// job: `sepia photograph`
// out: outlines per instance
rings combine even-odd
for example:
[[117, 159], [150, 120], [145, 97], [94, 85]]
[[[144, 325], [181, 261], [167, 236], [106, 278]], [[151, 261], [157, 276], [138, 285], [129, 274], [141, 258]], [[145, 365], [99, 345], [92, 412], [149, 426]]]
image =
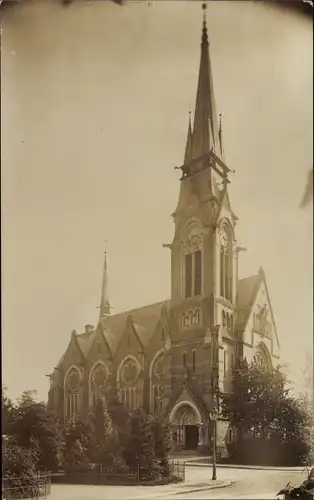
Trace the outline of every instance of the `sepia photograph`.
[[314, 499], [313, 166], [313, 5], [311, 1], [87, 0], [1, 0], [0, 5], [1, 42], [2, 413], [2, 498], [6, 500], [45, 498], [53, 500], [174, 499], [177, 495], [189, 499]]

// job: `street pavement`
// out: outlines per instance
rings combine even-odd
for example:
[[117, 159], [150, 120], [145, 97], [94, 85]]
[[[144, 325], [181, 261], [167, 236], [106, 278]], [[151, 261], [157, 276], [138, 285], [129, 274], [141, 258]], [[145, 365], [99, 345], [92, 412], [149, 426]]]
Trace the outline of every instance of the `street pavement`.
[[[291, 470], [267, 470], [235, 468], [217, 468], [217, 481], [211, 482], [212, 471], [210, 466], [206, 467], [186, 466], [186, 481], [175, 485], [153, 486], [128, 486], [52, 485], [50, 500], [100, 500], [111, 499], [122, 500], [126, 499], [135, 500], [149, 499], [153, 500], [164, 499], [172, 499], [176, 497], [177, 500], [191, 499], [244, 499], [256, 499], [273, 500], [280, 489], [284, 487], [289, 481], [293, 484], [299, 484], [306, 476], [306, 472]], [[209, 490], [214, 484], [217, 488]], [[223, 485], [230, 485], [227, 487], [219, 487]]]

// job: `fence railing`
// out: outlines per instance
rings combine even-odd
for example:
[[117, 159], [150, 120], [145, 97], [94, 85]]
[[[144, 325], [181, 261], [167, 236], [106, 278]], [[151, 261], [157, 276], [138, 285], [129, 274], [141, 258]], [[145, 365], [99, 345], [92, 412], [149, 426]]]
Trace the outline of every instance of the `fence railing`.
[[152, 468], [116, 466], [110, 467], [104, 467], [100, 465], [95, 466], [92, 470], [79, 472], [68, 472], [63, 474], [53, 475], [53, 483], [74, 484], [97, 484], [134, 485], [148, 482], [154, 482], [163, 479], [167, 481], [168, 479], [172, 482], [175, 480], [184, 481], [185, 477], [185, 464], [181, 462], [171, 461], [168, 464], [161, 473], [160, 465]]
[[2, 479], [2, 499], [5, 500], [30, 499], [34, 499], [47, 498], [51, 491], [51, 473], [40, 473], [30, 478], [20, 477], [8, 477], [4, 476]]

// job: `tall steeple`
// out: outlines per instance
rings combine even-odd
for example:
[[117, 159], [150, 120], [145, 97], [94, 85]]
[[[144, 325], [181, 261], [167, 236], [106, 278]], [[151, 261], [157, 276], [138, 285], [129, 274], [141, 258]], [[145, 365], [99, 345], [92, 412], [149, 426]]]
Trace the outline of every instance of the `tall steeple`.
[[108, 294], [108, 286], [107, 265], [107, 251], [105, 250], [104, 266], [103, 273], [102, 291], [101, 295], [100, 310], [100, 319], [108, 317], [110, 314], [110, 306]]
[[216, 155], [220, 157], [220, 150], [218, 140], [218, 132], [216, 110], [214, 95], [212, 72], [209, 51], [209, 46], [206, 19], [206, 4], [203, 4], [203, 25], [201, 47], [201, 53], [199, 74], [196, 101], [193, 130], [193, 159], [197, 158], [213, 150]]

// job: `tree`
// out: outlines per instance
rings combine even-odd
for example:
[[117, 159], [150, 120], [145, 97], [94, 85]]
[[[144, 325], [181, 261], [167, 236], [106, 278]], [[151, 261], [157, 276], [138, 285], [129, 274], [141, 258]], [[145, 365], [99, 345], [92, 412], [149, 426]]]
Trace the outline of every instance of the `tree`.
[[11, 426], [11, 434], [21, 446], [28, 448], [37, 450], [38, 456], [38, 467], [50, 470], [55, 470], [59, 465], [62, 446], [62, 440], [61, 427], [53, 412], [48, 410], [46, 404], [41, 401], [36, 401], [36, 391], [25, 391], [17, 402], [14, 421]]
[[6, 386], [2, 386], [2, 434], [5, 435], [10, 435], [12, 422], [13, 423], [15, 421], [16, 417], [16, 408], [13, 402], [7, 395], [7, 390]]
[[113, 423], [114, 428], [116, 436], [119, 446], [121, 450], [125, 450], [128, 444], [128, 439], [130, 432], [130, 417], [129, 413], [126, 408], [123, 404], [121, 399], [121, 395], [114, 381], [111, 388], [106, 395], [106, 407], [110, 418]]
[[121, 450], [119, 443], [118, 434], [115, 429], [111, 418], [108, 411], [104, 407], [103, 400], [98, 399], [94, 412], [90, 415], [93, 435], [92, 443], [93, 442], [92, 460], [97, 463], [106, 466], [119, 465], [123, 465]]
[[65, 471], [68, 473], [86, 472], [90, 466], [90, 462], [80, 440], [76, 438], [76, 440], [69, 442], [65, 449], [63, 465]]
[[236, 460], [247, 462], [270, 463], [291, 465], [300, 464], [306, 460], [309, 450], [308, 434], [309, 424], [309, 418], [302, 402], [291, 395], [287, 383], [286, 377], [279, 367], [269, 372], [264, 371], [255, 366], [250, 366], [243, 364], [233, 372], [234, 396], [224, 397], [222, 403], [222, 413], [237, 430], [237, 442], [229, 444], [229, 452]]
[[159, 418], [153, 418], [150, 423], [152, 431], [153, 437], [153, 448], [155, 457], [159, 462], [160, 471], [162, 476], [169, 474], [169, 470], [168, 453], [171, 448], [171, 433], [169, 421], [165, 421]]
[[139, 467], [143, 474], [144, 475], [153, 471], [155, 464], [154, 445], [152, 429], [150, 420], [144, 409], [137, 409], [130, 417], [130, 433], [125, 451], [125, 457], [127, 464], [131, 467]]
[[52, 412], [48, 410], [45, 403], [36, 401], [36, 392], [32, 391], [25, 391], [17, 402], [13, 403], [4, 393], [2, 399], [4, 430], [7, 435], [12, 437], [18, 446], [34, 451], [37, 457], [36, 466], [49, 470], [53, 470], [59, 465], [62, 446], [62, 441], [61, 428], [57, 420]]
[[6, 436], [2, 442], [2, 477], [3, 489], [8, 488], [14, 488], [14, 496], [18, 498], [24, 498], [33, 496], [33, 494], [38, 488], [38, 470], [36, 466], [38, 459], [36, 452], [32, 449], [27, 449], [21, 446], [11, 437]]

